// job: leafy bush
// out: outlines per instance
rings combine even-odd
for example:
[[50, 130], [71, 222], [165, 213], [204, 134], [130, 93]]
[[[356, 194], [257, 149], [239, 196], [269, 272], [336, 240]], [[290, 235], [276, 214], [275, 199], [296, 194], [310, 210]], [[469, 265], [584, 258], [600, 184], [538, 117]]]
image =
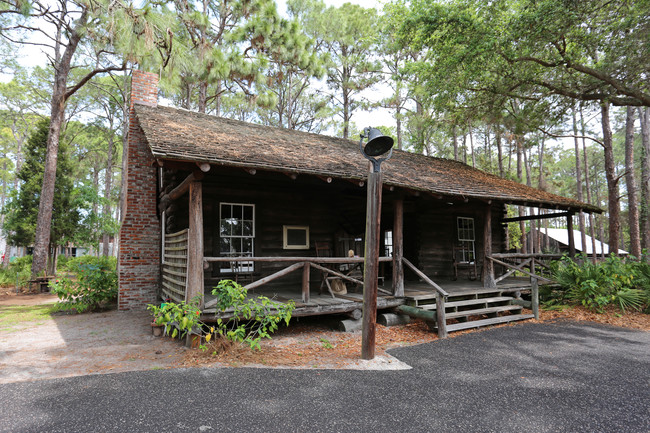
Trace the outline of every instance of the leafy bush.
[[247, 290], [239, 284], [231, 280], [222, 280], [212, 292], [213, 295], [217, 296], [218, 302], [216, 306], [219, 311], [232, 310], [233, 319], [226, 321], [218, 318], [216, 327], [212, 327], [206, 339], [209, 343], [211, 335], [220, 336], [230, 341], [247, 343], [252, 349], [260, 349], [260, 342], [262, 338], [271, 338], [271, 334], [278, 329], [279, 324], [283, 321], [288, 325], [295, 306], [295, 302], [284, 303], [274, 302], [266, 296], [259, 296], [255, 298], [247, 298]]
[[0, 270], [0, 287], [11, 287], [9, 286], [23, 287], [27, 285], [31, 275], [32, 256], [28, 255], [20, 258], [16, 258], [7, 266], [9, 267]]
[[97, 266], [103, 269], [109, 269], [116, 270], [117, 263], [116, 258], [111, 256], [107, 257], [102, 257], [104, 256], [97, 257], [89, 255], [84, 255], [82, 256], [74, 257], [67, 260], [65, 264], [62, 268], [63, 270], [77, 274], [87, 266]]
[[540, 295], [545, 306], [550, 307], [557, 306], [564, 302], [571, 303], [579, 303], [589, 309], [601, 312], [609, 304], [617, 305], [623, 311], [630, 308], [638, 310], [648, 303], [647, 289], [640, 288], [635, 278], [639, 273], [640, 262], [622, 259], [613, 255], [602, 262], [595, 264], [585, 259], [582, 263], [576, 262], [567, 257], [553, 263], [551, 267], [554, 279], [562, 289], [541, 291]]
[[152, 304], [148, 304], [147, 309], [152, 312], [154, 325], [165, 325], [165, 334], [175, 338], [180, 335], [180, 339], [200, 324], [200, 318], [199, 299], [198, 297], [187, 303], [183, 301], [179, 303], [169, 302], [164, 303], [159, 307]]
[[88, 259], [83, 256], [69, 261], [67, 266], [74, 276], [62, 276], [55, 281], [51, 281], [49, 285], [52, 290], [59, 298], [58, 308], [62, 310], [73, 310], [77, 312], [93, 311], [101, 308], [117, 299], [118, 289], [118, 280], [114, 258], [94, 257]]

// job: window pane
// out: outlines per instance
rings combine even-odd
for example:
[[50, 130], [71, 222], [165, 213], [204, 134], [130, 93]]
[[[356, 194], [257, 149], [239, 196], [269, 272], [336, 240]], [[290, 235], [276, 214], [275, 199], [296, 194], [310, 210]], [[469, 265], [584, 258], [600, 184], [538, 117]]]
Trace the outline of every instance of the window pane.
[[244, 221], [243, 224], [243, 236], [252, 236], [253, 234], [253, 221]]
[[243, 219], [243, 213], [242, 206], [240, 205], [233, 205], [233, 217], [240, 220]]
[[243, 218], [246, 220], [253, 220], [253, 206], [247, 205], [245, 206], [244, 207], [243, 214]]
[[248, 255], [252, 256], [253, 250], [253, 239], [251, 238], [246, 238], [242, 239], [243, 242], [243, 246], [242, 250], [243, 254], [248, 256]]
[[230, 247], [230, 238], [226, 238], [222, 237], [220, 241], [220, 252], [222, 255], [226, 255], [230, 253], [231, 248]]
[[228, 220], [224, 219], [222, 219], [220, 225], [220, 235], [223, 239], [224, 236], [230, 236], [231, 234], [231, 229]]
[[222, 204], [221, 207], [221, 218], [224, 219], [232, 217], [231, 205], [227, 204]]

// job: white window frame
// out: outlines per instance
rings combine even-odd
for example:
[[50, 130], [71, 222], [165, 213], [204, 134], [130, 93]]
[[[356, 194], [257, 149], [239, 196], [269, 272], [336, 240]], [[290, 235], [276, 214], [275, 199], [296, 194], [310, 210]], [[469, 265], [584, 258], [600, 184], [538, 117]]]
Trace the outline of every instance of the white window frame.
[[393, 255], [393, 231], [391, 230], [385, 230], [384, 233], [384, 256], [388, 257], [392, 257]]
[[457, 222], [456, 226], [457, 232], [457, 239], [461, 247], [461, 263], [474, 263], [476, 258], [475, 249], [475, 227], [474, 218], [470, 217], [457, 217]]
[[[223, 238], [234, 239], [251, 239], [251, 249], [250, 253], [242, 253], [241, 256], [247, 256], [254, 257], [256, 229], [256, 213], [255, 204], [247, 203], [221, 202], [219, 204], [219, 241]], [[236, 235], [222, 236], [221, 231], [222, 212], [225, 205], [231, 206], [231, 213], [234, 206], [242, 206], [242, 219], [238, 221], [252, 221], [252, 235]], [[254, 268], [254, 261], [247, 262], [241, 261], [243, 262], [233, 263], [226, 267], [222, 267], [220, 270], [221, 273], [248, 272], [253, 272]], [[252, 220], [244, 220], [244, 207], [248, 207], [252, 208]], [[232, 256], [235, 251], [227, 252], [221, 251], [221, 243], [219, 249], [219, 256]]]
[[[309, 226], [299, 225], [283, 225], [283, 249], [288, 250], [308, 250], [310, 245], [309, 232]], [[288, 239], [288, 230], [305, 230], [305, 244], [289, 244]]]

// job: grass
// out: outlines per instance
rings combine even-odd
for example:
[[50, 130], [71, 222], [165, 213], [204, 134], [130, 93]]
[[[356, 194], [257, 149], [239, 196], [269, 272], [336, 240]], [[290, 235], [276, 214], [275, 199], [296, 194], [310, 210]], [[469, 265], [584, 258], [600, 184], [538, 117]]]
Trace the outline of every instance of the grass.
[[39, 305], [28, 306], [20, 305], [16, 305], [0, 306], [0, 331], [5, 332], [13, 332], [23, 328], [27, 324], [31, 323], [36, 324], [42, 324], [42, 321], [49, 318], [52, 313], [56, 311], [55, 304], [43, 304]]

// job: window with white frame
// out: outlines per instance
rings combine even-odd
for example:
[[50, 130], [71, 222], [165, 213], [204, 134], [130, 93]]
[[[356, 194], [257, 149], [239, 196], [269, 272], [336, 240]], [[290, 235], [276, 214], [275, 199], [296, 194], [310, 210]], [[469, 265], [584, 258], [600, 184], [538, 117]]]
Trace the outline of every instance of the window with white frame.
[[[252, 204], [228, 203], [220, 203], [220, 255], [232, 257], [254, 257], [255, 222], [255, 206]], [[236, 264], [226, 264], [221, 268], [221, 272], [253, 272], [253, 261], [249, 262], [240, 262]]]
[[393, 234], [392, 230], [386, 230], [384, 233], [384, 256], [388, 257], [392, 257], [393, 251]]
[[457, 217], [457, 228], [459, 247], [460, 261], [466, 263], [473, 263], [475, 259], [475, 243], [474, 220], [473, 218], [465, 217]]

